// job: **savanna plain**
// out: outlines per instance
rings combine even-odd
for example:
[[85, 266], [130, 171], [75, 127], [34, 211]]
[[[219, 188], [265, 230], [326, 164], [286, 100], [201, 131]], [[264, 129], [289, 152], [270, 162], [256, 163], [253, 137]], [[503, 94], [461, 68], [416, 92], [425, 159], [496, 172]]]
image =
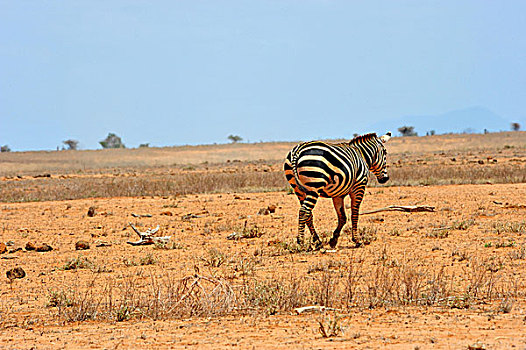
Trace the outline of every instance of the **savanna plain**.
[[[33, 349], [62, 348], [220, 348], [370, 349], [375, 348], [426, 349], [526, 349], [526, 132], [503, 133], [442, 135], [394, 138], [387, 144], [390, 181], [381, 186], [372, 178], [360, 210], [365, 212], [393, 205], [433, 206], [434, 212], [381, 211], [360, 216], [359, 229], [367, 244], [355, 249], [348, 230], [342, 234], [336, 250], [326, 248], [315, 251], [295, 245], [299, 205], [283, 177], [282, 161], [294, 143], [263, 143], [82, 151], [0, 153], [0, 336], [0, 348]], [[326, 243], [337, 223], [331, 200], [320, 199], [314, 211], [314, 223]], [[169, 241], [137, 246], [126, 243], [140, 239], [130, 225], [143, 232], [159, 227], [156, 236], [170, 236]]]

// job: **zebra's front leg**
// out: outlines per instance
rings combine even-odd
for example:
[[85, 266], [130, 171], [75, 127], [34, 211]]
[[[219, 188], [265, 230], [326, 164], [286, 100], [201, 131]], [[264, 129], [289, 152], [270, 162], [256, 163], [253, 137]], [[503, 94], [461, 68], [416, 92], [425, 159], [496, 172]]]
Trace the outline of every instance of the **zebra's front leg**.
[[299, 211], [299, 221], [297, 241], [298, 245], [303, 245], [304, 241], [305, 225], [307, 225], [311, 233], [313, 242], [321, 242], [314, 228], [312, 210], [316, 204], [318, 197], [317, 193], [309, 193], [301, 203], [301, 207]]
[[356, 246], [356, 247], [360, 247], [362, 245], [361, 238], [363, 237], [358, 237], [358, 223], [359, 211], [360, 205], [364, 195], [365, 187], [364, 185], [363, 188], [358, 189], [351, 193], [351, 212], [352, 234], [352, 239]]
[[337, 214], [338, 218], [338, 224], [329, 242], [330, 247], [334, 249], [336, 247], [341, 231], [347, 220], [344, 204], [344, 197], [333, 197], [333, 204]]

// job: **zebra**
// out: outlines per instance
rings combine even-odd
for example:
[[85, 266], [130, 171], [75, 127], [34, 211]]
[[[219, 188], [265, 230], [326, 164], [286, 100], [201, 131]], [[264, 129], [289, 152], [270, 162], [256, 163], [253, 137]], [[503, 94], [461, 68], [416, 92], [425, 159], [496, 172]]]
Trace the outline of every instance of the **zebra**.
[[391, 133], [378, 137], [375, 132], [355, 137], [351, 141], [342, 143], [329, 143], [321, 141], [311, 141], [298, 144], [288, 153], [284, 165], [285, 176], [300, 202], [297, 243], [303, 246], [304, 240], [305, 224], [310, 229], [313, 246], [317, 249], [321, 248], [322, 243], [314, 228], [312, 211], [319, 197], [331, 198], [338, 217], [338, 224], [329, 242], [330, 248], [335, 248], [341, 231], [347, 220], [344, 204], [345, 197], [349, 194], [351, 201], [352, 239], [358, 248], [361, 244], [357, 236], [357, 229], [360, 204], [363, 198], [368, 180], [368, 171], [372, 172], [376, 176], [379, 183], [385, 183], [390, 179], [387, 173], [386, 160], [387, 152], [383, 144], [391, 138]]

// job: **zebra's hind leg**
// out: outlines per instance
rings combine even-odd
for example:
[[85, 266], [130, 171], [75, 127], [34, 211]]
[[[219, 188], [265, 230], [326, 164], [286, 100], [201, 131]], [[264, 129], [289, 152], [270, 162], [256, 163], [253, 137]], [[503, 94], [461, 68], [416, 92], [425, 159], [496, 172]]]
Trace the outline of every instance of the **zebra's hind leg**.
[[300, 246], [304, 244], [304, 239], [305, 225], [307, 225], [311, 233], [313, 242], [318, 242], [320, 240], [314, 228], [312, 210], [315, 206], [318, 198], [318, 194], [314, 192], [306, 193], [305, 199], [301, 203], [301, 207], [299, 211], [299, 220], [297, 242]]
[[362, 245], [361, 238], [363, 237], [358, 237], [358, 223], [359, 211], [360, 205], [364, 195], [365, 189], [365, 185], [356, 189], [351, 194], [351, 212], [352, 234], [352, 239], [356, 246], [356, 247], [360, 247]]
[[334, 249], [336, 247], [341, 231], [347, 220], [344, 203], [344, 197], [333, 197], [333, 203], [334, 207], [338, 216], [338, 224], [329, 242], [330, 247]]

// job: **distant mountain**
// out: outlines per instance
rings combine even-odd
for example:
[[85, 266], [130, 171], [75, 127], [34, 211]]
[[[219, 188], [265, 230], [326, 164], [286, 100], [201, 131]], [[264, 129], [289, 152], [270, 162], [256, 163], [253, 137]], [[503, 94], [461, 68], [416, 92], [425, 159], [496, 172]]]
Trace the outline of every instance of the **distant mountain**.
[[483, 133], [485, 129], [491, 132], [502, 131], [510, 131], [510, 122], [492, 111], [483, 107], [472, 107], [464, 109], [451, 111], [443, 114], [422, 116], [407, 116], [390, 120], [375, 123], [369, 126], [367, 130], [375, 131], [381, 133], [387, 130], [393, 131], [395, 135], [399, 135], [398, 128], [404, 126], [413, 126], [418, 135], [426, 135], [426, 132], [433, 130], [438, 134], [449, 133], [460, 133], [464, 132], [469, 133]]

